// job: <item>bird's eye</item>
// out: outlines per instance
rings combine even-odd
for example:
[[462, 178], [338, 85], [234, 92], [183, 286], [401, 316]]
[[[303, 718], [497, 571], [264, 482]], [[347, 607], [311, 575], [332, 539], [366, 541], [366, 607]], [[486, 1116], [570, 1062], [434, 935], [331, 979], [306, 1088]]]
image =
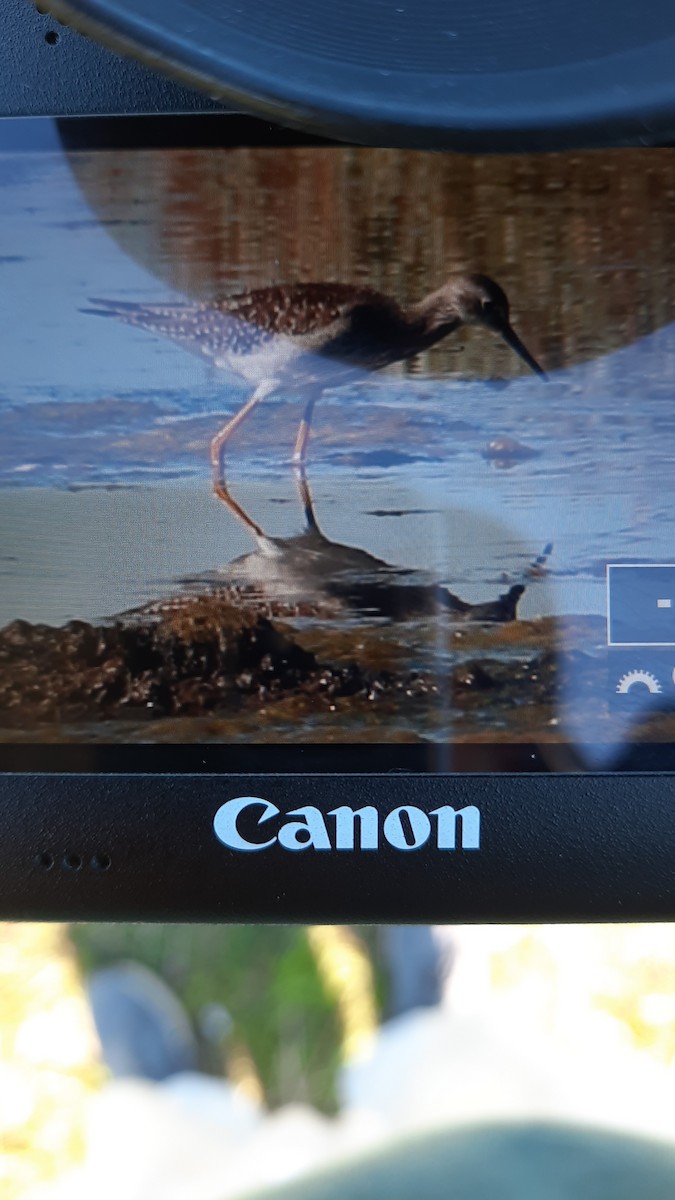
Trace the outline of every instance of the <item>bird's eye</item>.
[[489, 315], [495, 312], [495, 305], [493, 301], [488, 299], [482, 300], [482, 310], [484, 314]]

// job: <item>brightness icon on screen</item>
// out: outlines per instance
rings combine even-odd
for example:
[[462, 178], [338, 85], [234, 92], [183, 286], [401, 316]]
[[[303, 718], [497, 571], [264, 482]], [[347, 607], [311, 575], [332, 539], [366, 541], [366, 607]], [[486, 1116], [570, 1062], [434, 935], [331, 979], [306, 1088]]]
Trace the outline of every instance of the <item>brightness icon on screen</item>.
[[658, 678], [651, 672], [643, 669], [634, 669], [625, 673], [620, 679], [616, 687], [616, 694], [626, 695], [632, 690], [646, 689], [647, 692], [654, 695], [661, 694], [663, 690]]

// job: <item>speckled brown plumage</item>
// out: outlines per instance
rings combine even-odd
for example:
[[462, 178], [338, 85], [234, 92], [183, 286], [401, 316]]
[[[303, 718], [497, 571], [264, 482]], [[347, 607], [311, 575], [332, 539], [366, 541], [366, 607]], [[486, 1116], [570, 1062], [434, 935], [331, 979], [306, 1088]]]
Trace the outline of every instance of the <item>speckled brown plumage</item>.
[[126, 323], [163, 336], [240, 375], [255, 387], [252, 397], [213, 439], [211, 458], [217, 476], [222, 474], [224, 444], [262, 398], [290, 383], [304, 394], [306, 407], [296, 441], [294, 459], [304, 461], [314, 402], [324, 388], [346, 382], [356, 372], [371, 372], [412, 357], [429, 348], [462, 325], [481, 325], [499, 334], [536, 374], [545, 375], [510, 326], [508, 299], [499, 285], [484, 274], [451, 276], [443, 286], [405, 309], [393, 298], [364, 286], [330, 282], [277, 285], [226, 297], [211, 303], [154, 305], [92, 300], [93, 307], [83, 311], [116, 317]]
[[92, 310], [112, 315], [126, 323], [166, 337], [223, 366], [237, 370], [242, 367], [241, 358], [257, 354], [279, 338], [294, 345], [297, 358], [304, 352], [333, 360], [339, 373], [338, 363], [372, 370], [419, 352], [442, 334], [425, 326], [419, 314], [406, 314], [396, 301], [372, 289], [339, 283], [325, 284], [310, 283], [265, 288], [220, 299], [212, 304], [140, 305], [103, 301], [93, 302], [102, 307]]

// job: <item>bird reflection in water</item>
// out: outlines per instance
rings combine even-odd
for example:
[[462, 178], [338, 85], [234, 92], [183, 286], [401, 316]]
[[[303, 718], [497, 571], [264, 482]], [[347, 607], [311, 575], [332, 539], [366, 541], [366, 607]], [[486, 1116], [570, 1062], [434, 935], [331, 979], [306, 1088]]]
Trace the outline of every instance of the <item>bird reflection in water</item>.
[[[304, 531], [298, 535], [286, 538], [269, 537], [231, 494], [224, 480], [214, 486], [215, 495], [247, 529], [256, 542], [257, 549], [232, 561], [224, 571], [226, 581], [242, 589], [244, 593], [273, 602], [313, 607], [326, 614], [349, 614], [400, 621], [432, 615], [448, 614], [451, 620], [495, 623], [516, 620], [518, 602], [526, 589], [523, 583], [514, 584], [495, 600], [474, 604], [465, 601], [440, 584], [427, 572], [396, 567], [362, 549], [332, 541], [323, 533], [317, 521], [309, 485], [304, 468], [295, 466], [294, 473], [298, 492], [304, 515]], [[203, 582], [214, 582], [212, 576]]]

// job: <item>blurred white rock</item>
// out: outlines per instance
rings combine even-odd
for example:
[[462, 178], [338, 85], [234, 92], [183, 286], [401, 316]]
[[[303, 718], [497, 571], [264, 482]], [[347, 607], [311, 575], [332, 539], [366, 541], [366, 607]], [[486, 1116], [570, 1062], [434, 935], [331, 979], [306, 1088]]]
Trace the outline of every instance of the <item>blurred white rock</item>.
[[161, 1092], [173, 1102], [187, 1117], [210, 1124], [227, 1131], [227, 1136], [234, 1140], [252, 1133], [264, 1119], [264, 1109], [227, 1081], [193, 1071], [188, 1071], [175, 1074], [161, 1083]]
[[625, 1044], [615, 1022], [608, 1019], [586, 1027], [577, 1048], [552, 1039], [512, 1012], [489, 1020], [485, 1013], [472, 1017], [444, 1007], [413, 1012], [382, 1025], [366, 1055], [342, 1068], [339, 1092], [343, 1108], [372, 1112], [394, 1134], [470, 1122], [503, 1118], [559, 1119], [672, 1139], [675, 1135], [675, 1071], [647, 1059]]
[[100, 1200], [155, 1200], [230, 1200], [261, 1188], [297, 1179], [381, 1144], [385, 1132], [380, 1122], [370, 1114], [350, 1114], [331, 1120], [307, 1106], [293, 1105], [268, 1114], [240, 1097], [228, 1083], [187, 1073], [160, 1084], [130, 1080], [113, 1080], [93, 1099], [89, 1110], [84, 1165], [55, 1182], [34, 1190], [24, 1200]]

